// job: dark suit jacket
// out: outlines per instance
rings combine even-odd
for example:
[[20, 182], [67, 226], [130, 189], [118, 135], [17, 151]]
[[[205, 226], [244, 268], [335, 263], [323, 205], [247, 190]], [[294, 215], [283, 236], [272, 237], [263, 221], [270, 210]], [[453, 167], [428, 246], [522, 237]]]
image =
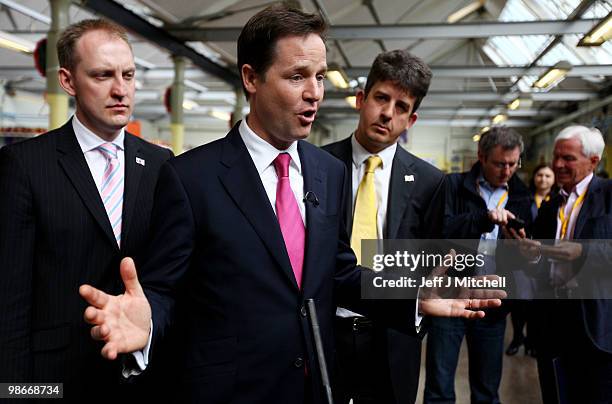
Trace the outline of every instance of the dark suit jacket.
[[[603, 248], [603, 244], [599, 242], [595, 244], [584, 244], [583, 257], [576, 262], [574, 266], [582, 291], [595, 299], [573, 300], [564, 303], [568, 305], [579, 306], [573, 311], [579, 315], [575, 324], [566, 324], [572, 328], [577, 327], [581, 329], [593, 346], [608, 353], [612, 353], [612, 300], [609, 300], [612, 289], [612, 259], [609, 248]], [[604, 240], [612, 238], [612, 181], [602, 179], [595, 176], [589, 186], [586, 197], [576, 222], [573, 237], [575, 241], [586, 240]], [[533, 235], [535, 239], [554, 240], [556, 235], [558, 210], [562, 201], [561, 196], [557, 195], [549, 201], [542, 204], [533, 226]], [[539, 272], [542, 276], [538, 281], [539, 291], [545, 293], [549, 290], [547, 278], [550, 266], [546, 261], [542, 260], [542, 267]], [[555, 305], [540, 299], [539, 304], [543, 320], [556, 317], [545, 311], [549, 310], [555, 310]], [[598, 293], [609, 299], [597, 299]]]
[[[93, 341], [89, 334], [91, 327], [82, 320], [86, 302], [79, 296], [78, 287], [85, 282], [106, 291], [121, 293], [123, 289], [119, 274], [119, 260], [125, 256], [139, 256], [147, 238], [155, 184], [161, 164], [171, 156], [171, 152], [125, 133], [125, 183], [121, 251], [117, 245], [107, 215], [90, 171], [73, 131], [71, 120], [62, 127], [35, 138], [2, 148], [0, 152], [0, 308], [0, 381], [41, 382], [64, 382], [64, 396], [69, 398], [91, 393], [87, 388], [96, 387], [96, 393], [104, 394], [110, 392], [119, 380], [118, 364], [104, 360], [100, 354], [101, 345]], [[136, 164], [135, 158], [144, 159], [145, 166]]]
[[[445, 197], [444, 174], [438, 169], [408, 152], [398, 145], [393, 161], [387, 206], [387, 219], [385, 239], [441, 239], [442, 231]], [[420, 368], [421, 340], [424, 331], [418, 336], [407, 335], [390, 328], [386, 329], [389, 372], [397, 403], [415, 402], [417, 393]], [[343, 140], [327, 145], [322, 148], [345, 163], [349, 175], [344, 189], [347, 196], [343, 211], [346, 218], [347, 232], [351, 233], [352, 223], [352, 154], [351, 136]], [[405, 182], [405, 174], [414, 176], [414, 182]]]
[[[236, 125], [225, 138], [197, 148], [169, 161], [161, 170], [153, 216], [153, 237], [149, 259], [143, 268], [143, 284], [153, 310], [154, 345], [162, 339], [173, 319], [172, 311], [175, 301], [180, 306], [179, 323], [173, 328], [181, 330], [175, 351], [179, 361], [181, 401], [215, 403], [302, 403], [304, 398], [306, 373], [314, 386], [313, 403], [324, 402], [320, 390], [320, 378], [305, 306], [305, 299], [315, 299], [326, 358], [331, 362], [333, 349], [332, 321], [338, 302], [353, 307], [360, 301], [360, 275], [341, 220], [345, 174], [341, 162], [307, 142], [299, 141], [298, 146], [304, 180], [304, 190], [315, 193], [320, 204], [306, 203], [306, 250], [301, 291], [297, 286], [277, 220], [256, 169]], [[414, 312], [414, 306], [407, 302], [384, 302], [379, 305], [368, 305], [373, 315], [381, 314], [406, 326], [408, 317], [396, 314]], [[394, 304], [395, 316], [388, 314], [388, 303]], [[155, 366], [155, 351], [150, 364]]]

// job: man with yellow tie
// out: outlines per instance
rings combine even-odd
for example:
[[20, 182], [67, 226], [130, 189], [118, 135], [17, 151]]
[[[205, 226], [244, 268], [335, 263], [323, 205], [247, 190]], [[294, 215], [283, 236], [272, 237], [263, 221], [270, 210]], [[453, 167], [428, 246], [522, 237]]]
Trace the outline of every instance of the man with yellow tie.
[[[357, 93], [357, 107], [360, 115], [358, 127], [352, 136], [323, 148], [344, 162], [348, 171], [350, 180], [346, 185], [345, 195], [351, 195], [345, 207], [347, 230], [351, 236], [351, 246], [360, 261], [362, 257], [361, 240], [376, 239], [429, 239], [441, 237], [444, 205], [444, 176], [441, 171], [403, 149], [397, 142], [402, 132], [412, 127], [417, 119], [417, 110], [429, 87], [432, 72], [423, 61], [404, 50], [396, 50], [379, 54], [369, 73], [365, 89]], [[420, 366], [421, 341], [426, 327], [421, 327], [421, 317], [415, 312], [415, 329], [419, 334], [412, 336], [386, 327], [358, 314], [338, 307], [335, 326], [339, 383], [335, 390], [338, 403], [347, 403], [352, 399], [354, 404], [374, 403], [379, 404], [413, 403], [416, 399]]]
[[[523, 141], [518, 133], [508, 127], [494, 127], [482, 135], [478, 145], [478, 160], [468, 172], [451, 174], [447, 177], [446, 206], [444, 217], [444, 234], [447, 239], [472, 239], [479, 253], [484, 255], [485, 265], [477, 270], [478, 275], [496, 273], [495, 253], [497, 240], [502, 234], [502, 228], [511, 219], [519, 218], [529, 223], [531, 218], [531, 195], [524, 183], [514, 174], [520, 166], [520, 156], [523, 150]], [[484, 319], [466, 323], [460, 319], [432, 319], [427, 342], [425, 403], [442, 402], [455, 402], [454, 380], [462, 339], [466, 337], [469, 354], [469, 373], [471, 401], [481, 403], [499, 403], [498, 390], [502, 372], [503, 344], [507, 310], [504, 306], [498, 310], [489, 311]]]

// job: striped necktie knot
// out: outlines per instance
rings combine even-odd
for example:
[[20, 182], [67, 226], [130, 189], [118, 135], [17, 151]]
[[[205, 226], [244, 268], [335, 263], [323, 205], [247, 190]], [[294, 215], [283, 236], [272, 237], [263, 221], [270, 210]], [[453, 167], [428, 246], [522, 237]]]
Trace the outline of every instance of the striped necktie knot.
[[111, 160], [119, 158], [118, 157], [118, 148], [115, 144], [108, 142], [98, 146], [98, 149], [101, 153], [107, 160]]

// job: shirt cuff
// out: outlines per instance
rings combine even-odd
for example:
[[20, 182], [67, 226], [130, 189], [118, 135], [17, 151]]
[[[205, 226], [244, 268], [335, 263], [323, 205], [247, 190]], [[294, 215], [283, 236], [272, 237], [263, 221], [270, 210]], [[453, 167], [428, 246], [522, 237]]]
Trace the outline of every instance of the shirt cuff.
[[150, 321], [150, 331], [146, 346], [141, 350], [133, 352], [131, 354], [135, 361], [137, 367], [132, 366], [134, 361], [131, 361], [129, 365], [124, 363], [122, 371], [123, 378], [128, 378], [132, 376], [136, 376], [141, 374], [145, 370], [148, 365], [149, 359], [149, 353], [152, 340], [153, 324], [151, 319]]

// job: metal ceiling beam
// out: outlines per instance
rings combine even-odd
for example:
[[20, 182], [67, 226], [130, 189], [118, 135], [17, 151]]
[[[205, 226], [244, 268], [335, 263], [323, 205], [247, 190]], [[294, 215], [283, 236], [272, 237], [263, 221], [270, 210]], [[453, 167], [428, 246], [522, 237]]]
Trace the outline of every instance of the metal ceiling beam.
[[82, 0], [80, 4], [85, 7], [120, 24], [136, 34], [144, 38], [148, 41], [167, 50], [173, 55], [185, 57], [195, 65], [207, 72], [229, 83], [235, 87], [239, 87], [241, 83], [237, 73], [212, 61], [194, 50], [180, 40], [173, 36], [163, 29], [155, 26], [112, 0]]
[[[432, 71], [434, 78], [454, 77], [467, 78], [487, 77], [500, 78], [508, 78], [512, 76], [516, 76], [523, 75], [527, 66], [515, 66], [511, 67], [503, 66], [431, 66]], [[579, 77], [593, 75], [612, 76], [612, 64], [606, 65], [590, 65], [574, 66], [568, 73], [567, 77]], [[367, 76], [370, 67], [352, 67], [344, 70], [351, 77]], [[529, 69], [529, 74], [540, 76], [552, 66], [537, 66]]]
[[[416, 124], [422, 127], [426, 126], [447, 127], [461, 127], [470, 128], [476, 126], [483, 126], [489, 124], [491, 120], [469, 119], [419, 119]], [[358, 117], [356, 114], [354, 118], [342, 118], [332, 117], [324, 118], [326, 117], [317, 118], [320, 122], [327, 123], [340, 124], [345, 123], [350, 124], [354, 124]], [[509, 120], [503, 123], [504, 125], [510, 127], [533, 127], [539, 124], [538, 122], [531, 120]]]
[[[437, 117], [446, 117], [450, 116], [465, 117], [481, 117], [485, 115], [492, 117], [502, 112], [507, 114], [511, 118], [524, 118], [528, 117], [537, 120], [544, 120], [564, 114], [564, 110], [557, 109], [551, 110], [539, 110], [535, 109], [525, 110], [506, 111], [501, 108], [462, 108], [458, 109], [448, 108], [423, 107], [418, 109], [419, 123], [423, 119], [431, 119]], [[357, 114], [356, 110], [349, 106], [326, 106], [324, 101], [320, 109], [320, 114], [343, 114], [348, 115]]]
[[15, 1], [9, 0], [0, 0], [0, 3], [8, 8], [18, 12], [33, 19], [37, 21], [42, 22], [48, 25], [51, 23], [51, 18], [48, 16], [38, 12], [30, 8], [24, 6], [20, 4]]
[[532, 136], [537, 135], [545, 132], [549, 130], [554, 129], [572, 122], [576, 122], [577, 119], [586, 114], [591, 113], [612, 104], [612, 95], [610, 95], [605, 98], [585, 106], [574, 112], [570, 114], [561, 117], [535, 130], [528, 135]]
[[[429, 91], [424, 102], [431, 101], [488, 101], [504, 103], [511, 101], [514, 96], [511, 94], [500, 94], [489, 92], [477, 92], [471, 91], [467, 92], [457, 91]], [[544, 93], [531, 93], [533, 101], [580, 101], [592, 99], [596, 99], [599, 94], [595, 91], [579, 91], [557, 90]], [[340, 99], [354, 94], [352, 92], [330, 91], [325, 93], [325, 98], [330, 99]]]
[[[328, 39], [333, 40], [372, 40], [417, 39], [421, 38], [436, 39], [485, 38], [493, 36], [542, 35], [561, 35], [587, 32], [601, 19], [581, 19], [576, 21], [556, 20], [512, 22], [470, 22], [450, 24], [445, 23], [431, 24], [386, 25], [376, 26], [352, 25], [335, 26], [330, 28]], [[193, 41], [229, 42], [236, 41], [242, 28], [238, 27], [210, 28], [174, 28], [170, 30], [171, 34], [183, 39]]]

